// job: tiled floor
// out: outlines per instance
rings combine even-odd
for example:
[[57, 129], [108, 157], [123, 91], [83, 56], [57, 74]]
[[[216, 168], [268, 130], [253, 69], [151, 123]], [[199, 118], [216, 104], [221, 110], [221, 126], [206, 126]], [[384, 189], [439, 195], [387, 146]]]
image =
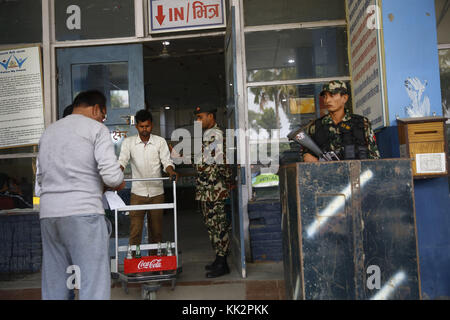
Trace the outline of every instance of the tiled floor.
[[[162, 283], [160, 289], [156, 293], [156, 299], [161, 300], [281, 300], [285, 299], [285, 295], [284, 280], [278, 279], [270, 279], [275, 270], [281, 267], [280, 263], [250, 264], [249, 277], [244, 279], [231, 274], [215, 279], [208, 279], [186, 280], [187, 277], [182, 278], [181, 273], [177, 280], [177, 282], [173, 290], [169, 282]], [[17, 275], [7, 280], [0, 281], [0, 300], [39, 300], [41, 297], [40, 280], [40, 273], [25, 275]], [[129, 300], [142, 299], [141, 284], [127, 284], [128, 293], [118, 281], [113, 281], [111, 292], [111, 300]]]
[[[200, 213], [194, 211], [178, 213], [178, 243], [182, 261], [182, 271], [177, 277], [177, 282], [173, 291], [168, 281], [156, 292], [156, 299], [161, 300], [277, 300], [285, 298], [283, 266], [282, 262], [247, 263], [247, 276], [244, 280], [234, 265], [233, 257], [229, 258], [230, 274], [214, 279], [209, 279], [205, 277], [204, 265], [212, 261], [214, 254], [209, 241], [206, 230], [202, 222]], [[41, 298], [41, 277], [39, 273], [24, 275], [0, 275], [0, 300], [15, 300], [20, 299], [32, 300]], [[140, 284], [129, 284], [127, 294], [119, 282], [112, 281], [111, 300], [127, 300], [142, 299]], [[165, 229], [164, 234], [170, 239], [173, 235], [171, 217], [166, 213], [165, 218]]]

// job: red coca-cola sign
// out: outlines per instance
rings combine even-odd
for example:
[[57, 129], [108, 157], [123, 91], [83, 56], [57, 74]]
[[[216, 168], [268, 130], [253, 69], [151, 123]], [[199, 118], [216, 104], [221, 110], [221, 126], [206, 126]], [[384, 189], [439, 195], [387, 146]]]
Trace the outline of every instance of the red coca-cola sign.
[[134, 273], [149, 272], [171, 270], [177, 270], [176, 256], [147, 256], [137, 259], [124, 259], [124, 274]]
[[138, 264], [138, 270], [148, 269], [149, 270], [160, 268], [162, 267], [162, 259], [160, 258], [158, 259], [154, 259], [150, 261], [141, 260]]

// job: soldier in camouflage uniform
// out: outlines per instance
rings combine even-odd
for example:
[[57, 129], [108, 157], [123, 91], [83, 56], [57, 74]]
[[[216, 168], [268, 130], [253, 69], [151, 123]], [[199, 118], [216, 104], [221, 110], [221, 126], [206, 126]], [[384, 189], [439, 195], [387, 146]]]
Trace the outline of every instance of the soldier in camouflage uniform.
[[229, 188], [231, 180], [231, 171], [225, 160], [225, 144], [223, 131], [217, 125], [215, 119], [215, 113], [216, 109], [205, 107], [197, 107], [194, 112], [197, 121], [201, 122], [204, 131], [202, 149], [202, 154], [195, 159], [195, 167], [197, 172], [196, 185], [196, 200], [200, 201], [203, 219], [208, 231], [209, 237], [216, 254], [216, 258], [214, 262], [205, 266], [207, 278], [214, 278], [229, 273], [229, 269], [226, 259], [229, 252], [230, 242], [230, 234], [231, 226], [225, 211], [225, 201], [229, 196]]
[[[348, 89], [345, 83], [341, 81], [332, 81], [324, 85], [320, 95], [324, 97], [324, 101], [329, 113], [321, 118], [311, 122], [306, 126], [305, 131], [316, 143], [323, 152], [334, 151], [340, 160], [363, 159], [380, 159], [380, 154], [376, 142], [375, 135], [367, 118], [355, 114], [351, 114], [349, 110], [345, 108], [346, 103], [349, 97]], [[305, 162], [314, 162], [318, 161], [311, 151], [303, 147], [301, 152], [301, 156]]]

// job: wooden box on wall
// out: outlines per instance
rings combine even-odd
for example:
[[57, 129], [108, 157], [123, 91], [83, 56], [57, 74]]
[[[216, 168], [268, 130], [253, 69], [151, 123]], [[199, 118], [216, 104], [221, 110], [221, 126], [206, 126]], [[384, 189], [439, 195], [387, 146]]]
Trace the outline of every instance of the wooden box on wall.
[[413, 178], [427, 178], [448, 176], [447, 147], [445, 140], [445, 124], [446, 118], [442, 117], [422, 117], [416, 118], [397, 119], [398, 127], [400, 150], [400, 157], [412, 159]]

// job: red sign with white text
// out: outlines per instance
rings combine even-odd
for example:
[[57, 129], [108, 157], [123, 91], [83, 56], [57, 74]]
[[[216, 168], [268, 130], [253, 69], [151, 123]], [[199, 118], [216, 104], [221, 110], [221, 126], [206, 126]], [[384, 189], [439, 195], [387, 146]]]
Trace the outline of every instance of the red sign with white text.
[[124, 260], [124, 273], [127, 274], [131, 273], [152, 272], [156, 271], [177, 270], [177, 265], [176, 256], [146, 256], [141, 258], [127, 259]]
[[178, 31], [196, 29], [201, 29], [225, 27], [225, 15], [224, 0], [150, 0], [149, 10], [150, 24], [150, 33]]

